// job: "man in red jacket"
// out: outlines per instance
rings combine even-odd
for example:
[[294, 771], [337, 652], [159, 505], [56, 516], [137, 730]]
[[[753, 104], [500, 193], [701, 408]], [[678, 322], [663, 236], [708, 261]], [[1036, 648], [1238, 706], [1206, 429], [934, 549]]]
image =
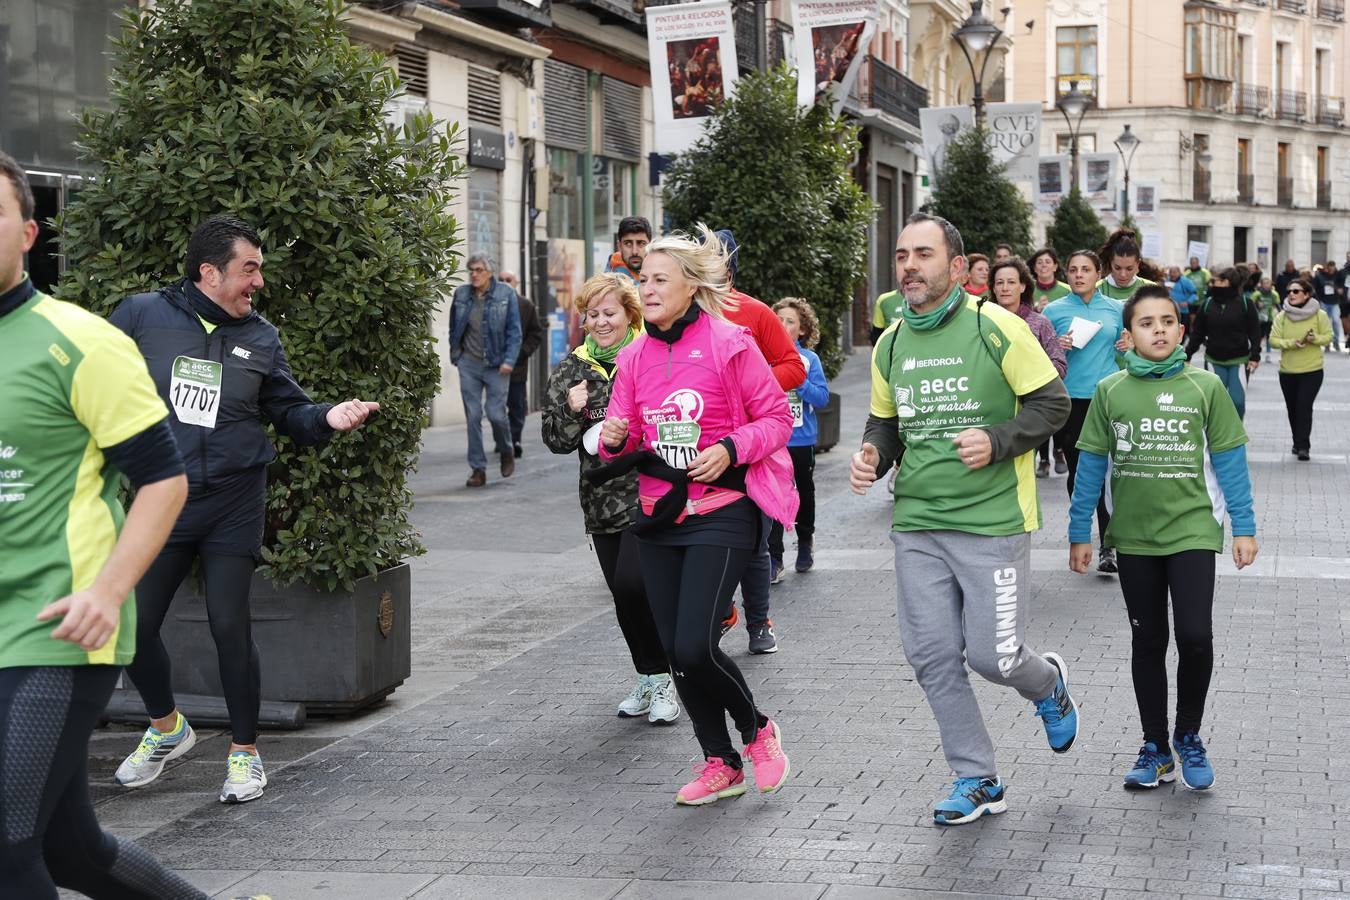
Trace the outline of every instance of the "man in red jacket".
[[[734, 301], [726, 313], [729, 321], [748, 328], [784, 392], [800, 387], [806, 380], [806, 371], [801, 356], [779, 320], [768, 305], [735, 289], [738, 245], [731, 230], [723, 229], [716, 232], [728, 255], [728, 276], [732, 286], [730, 297]], [[775, 653], [778, 648], [769, 615], [769, 586], [781, 580], [782, 570], [773, 571], [767, 545], [769, 526], [767, 517], [762, 524], [759, 548], [747, 567], [741, 583], [741, 592], [749, 638], [749, 649], [752, 654]], [[723, 634], [735, 625], [737, 616], [734, 604], [723, 622]]]

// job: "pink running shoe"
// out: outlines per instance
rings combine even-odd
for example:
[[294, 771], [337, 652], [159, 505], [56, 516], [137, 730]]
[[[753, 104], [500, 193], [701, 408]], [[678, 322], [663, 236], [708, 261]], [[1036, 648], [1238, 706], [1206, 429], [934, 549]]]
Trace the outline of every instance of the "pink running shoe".
[[790, 772], [789, 760], [782, 750], [780, 730], [774, 721], [769, 720], [767, 724], [757, 732], [756, 736], [746, 747], [746, 751], [753, 764], [755, 781], [761, 792], [773, 792], [779, 789], [786, 780]]
[[700, 768], [696, 766], [693, 770], [698, 774], [697, 778], [687, 784], [677, 793], [676, 800], [677, 805], [702, 805], [709, 804], [721, 799], [743, 795], [747, 790], [743, 771], [731, 767], [721, 758], [709, 757]]

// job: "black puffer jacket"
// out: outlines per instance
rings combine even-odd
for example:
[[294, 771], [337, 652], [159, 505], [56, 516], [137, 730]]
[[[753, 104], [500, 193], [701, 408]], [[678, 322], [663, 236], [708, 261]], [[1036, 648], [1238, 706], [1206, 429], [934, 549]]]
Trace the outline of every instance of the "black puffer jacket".
[[1205, 358], [1212, 362], [1227, 363], [1236, 360], [1260, 360], [1262, 335], [1257, 305], [1241, 295], [1233, 288], [1215, 288], [1211, 285], [1206, 299], [1195, 313], [1185, 351], [1188, 359], [1197, 352], [1201, 345], [1205, 345]]
[[263, 424], [263, 417], [299, 445], [323, 443], [334, 434], [325, 417], [332, 404], [314, 403], [293, 378], [276, 328], [255, 311], [240, 320], [232, 318], [186, 279], [157, 291], [126, 298], [108, 319], [137, 343], [158, 391], [170, 410], [170, 422], [187, 470], [191, 498], [207, 490], [217, 480], [269, 462], [277, 455]]

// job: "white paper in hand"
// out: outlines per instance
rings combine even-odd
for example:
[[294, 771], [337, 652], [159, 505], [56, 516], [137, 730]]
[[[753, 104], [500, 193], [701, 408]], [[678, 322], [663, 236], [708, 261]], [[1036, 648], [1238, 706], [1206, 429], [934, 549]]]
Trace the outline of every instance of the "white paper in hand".
[[604, 422], [598, 422], [592, 426], [584, 433], [582, 441], [583, 447], [587, 453], [594, 456], [598, 455], [600, 436]]
[[1101, 328], [1101, 323], [1076, 316], [1071, 321], [1069, 333], [1071, 334], [1073, 348], [1080, 349], [1086, 346]]

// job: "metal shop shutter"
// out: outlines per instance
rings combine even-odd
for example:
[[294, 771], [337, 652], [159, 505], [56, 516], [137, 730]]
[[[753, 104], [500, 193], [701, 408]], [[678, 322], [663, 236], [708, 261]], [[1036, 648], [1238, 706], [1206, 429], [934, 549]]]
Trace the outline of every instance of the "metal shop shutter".
[[547, 145], [584, 152], [588, 145], [587, 98], [588, 86], [588, 72], [581, 68], [547, 58], [545, 62], [545, 129]]
[[426, 49], [407, 44], [398, 44], [395, 48], [398, 76], [403, 83], [408, 94], [423, 97], [428, 96], [428, 53]]
[[612, 157], [634, 160], [641, 159], [642, 108], [641, 104], [642, 94], [641, 87], [607, 77], [602, 78], [603, 108], [603, 154]]
[[468, 68], [468, 117], [471, 122], [490, 126], [501, 129], [501, 86], [499, 73], [486, 67], [470, 64]]

